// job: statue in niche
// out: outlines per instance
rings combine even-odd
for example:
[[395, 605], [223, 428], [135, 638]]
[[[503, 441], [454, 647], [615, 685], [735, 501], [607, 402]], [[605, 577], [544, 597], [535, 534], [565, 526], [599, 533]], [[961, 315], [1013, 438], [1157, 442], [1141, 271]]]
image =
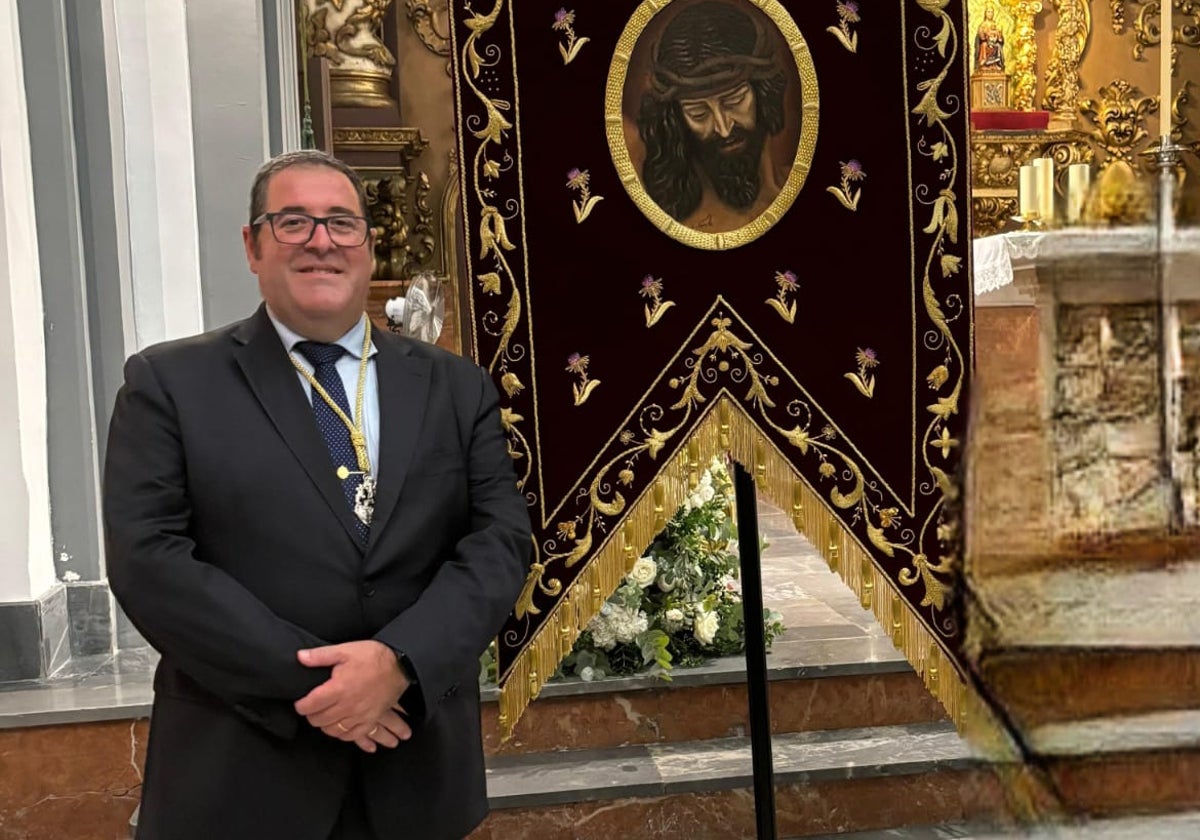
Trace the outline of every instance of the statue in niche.
[[1005, 40], [1003, 31], [995, 19], [995, 7], [993, 3], [988, 3], [984, 11], [984, 18], [977, 29], [974, 51], [976, 72], [986, 72], [1003, 73], [1005, 69], [1004, 48]]

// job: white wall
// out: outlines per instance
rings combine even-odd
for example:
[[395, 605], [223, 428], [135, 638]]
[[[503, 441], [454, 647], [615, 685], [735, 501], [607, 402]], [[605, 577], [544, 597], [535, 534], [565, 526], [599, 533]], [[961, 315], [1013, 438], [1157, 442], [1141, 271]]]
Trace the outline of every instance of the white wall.
[[46, 403], [46, 372], [42, 305], [26, 103], [16, 0], [0, 0], [0, 115], [0, 217], [0, 451], [0, 591], [0, 603], [37, 598], [54, 584], [50, 521]]

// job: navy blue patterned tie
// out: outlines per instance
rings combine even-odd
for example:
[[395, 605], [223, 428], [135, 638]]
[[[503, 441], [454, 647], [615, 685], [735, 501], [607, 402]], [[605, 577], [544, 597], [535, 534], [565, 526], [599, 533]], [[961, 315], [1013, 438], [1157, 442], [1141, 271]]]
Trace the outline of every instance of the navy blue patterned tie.
[[[313, 388], [312, 403], [317, 426], [326, 444], [335, 468], [344, 466], [352, 472], [347, 478], [341, 481], [345, 497], [353, 512], [356, 493], [362, 481], [349, 429], [317, 391]], [[346, 351], [341, 345], [304, 341], [297, 344], [296, 348], [314, 367], [313, 377], [337, 404], [348, 418], [354, 419], [354, 415], [349, 405], [341, 377], [336, 368], [337, 361]], [[365, 545], [369, 534], [369, 527], [355, 516], [355, 521], [360, 539]]]

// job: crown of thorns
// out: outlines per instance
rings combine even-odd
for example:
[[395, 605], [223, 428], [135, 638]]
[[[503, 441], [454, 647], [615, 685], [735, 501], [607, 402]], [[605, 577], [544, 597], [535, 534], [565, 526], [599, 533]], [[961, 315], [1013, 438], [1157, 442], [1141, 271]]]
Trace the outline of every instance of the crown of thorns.
[[651, 93], [661, 101], [703, 95], [725, 90], [751, 80], [766, 78], [776, 72], [774, 51], [769, 42], [765, 28], [759, 20], [752, 18], [756, 35], [753, 50], [748, 54], [727, 54], [709, 57], [685, 72], [676, 72], [662, 65], [660, 55], [662, 40], [655, 44], [652, 53], [652, 64]]

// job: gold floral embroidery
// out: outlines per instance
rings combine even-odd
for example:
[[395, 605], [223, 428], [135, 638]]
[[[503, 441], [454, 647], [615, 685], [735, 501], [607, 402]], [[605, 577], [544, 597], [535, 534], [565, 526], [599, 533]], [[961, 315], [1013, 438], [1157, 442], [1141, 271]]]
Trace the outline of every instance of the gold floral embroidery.
[[827, 27], [827, 31], [834, 35], [845, 48], [852, 53], [857, 53], [857, 33], [851, 30], [850, 25], [860, 22], [859, 5], [855, 0], [838, 0], [836, 5], [839, 22], [837, 26]]
[[602, 200], [602, 196], [591, 194], [589, 185], [590, 177], [588, 170], [581, 170], [573, 167], [567, 174], [567, 179], [566, 187], [570, 190], [580, 192], [580, 198], [573, 202], [574, 215], [577, 223], [582, 223], [590, 214], [596, 203]]
[[663, 282], [661, 278], [656, 278], [648, 274], [643, 278], [639, 294], [643, 297], [648, 298], [649, 302], [644, 306], [645, 319], [647, 328], [651, 327], [659, 321], [666, 311], [675, 305], [673, 301], [662, 299], [663, 289]]
[[853, 189], [851, 184], [866, 178], [866, 174], [858, 160], [852, 159], [840, 164], [841, 181], [839, 186], [830, 186], [825, 189], [835, 196], [844, 207], [851, 211], [856, 211], [861, 194], [861, 188]]
[[580, 378], [579, 382], [573, 385], [574, 404], [578, 406], [583, 404], [601, 383], [599, 379], [589, 379], [587, 369], [590, 363], [590, 356], [574, 353], [569, 356], [566, 371], [574, 374]]
[[574, 60], [584, 45], [590, 40], [586, 37], [578, 38], [574, 30], [575, 12], [560, 8], [554, 15], [553, 30], [565, 33], [567, 39], [566, 44], [559, 44], [559, 50], [565, 65]]
[[872, 399], [876, 381], [874, 375], [867, 372], [878, 366], [880, 362], [875, 351], [869, 348], [860, 348], [856, 351], [855, 358], [858, 368], [857, 372], [844, 373], [844, 377], [852, 382], [862, 395]]
[[765, 301], [789, 324], [794, 323], [797, 305], [795, 300], [789, 300], [789, 296], [799, 289], [799, 281], [795, 273], [790, 270], [776, 273], [774, 279], [778, 289], [776, 296]]

